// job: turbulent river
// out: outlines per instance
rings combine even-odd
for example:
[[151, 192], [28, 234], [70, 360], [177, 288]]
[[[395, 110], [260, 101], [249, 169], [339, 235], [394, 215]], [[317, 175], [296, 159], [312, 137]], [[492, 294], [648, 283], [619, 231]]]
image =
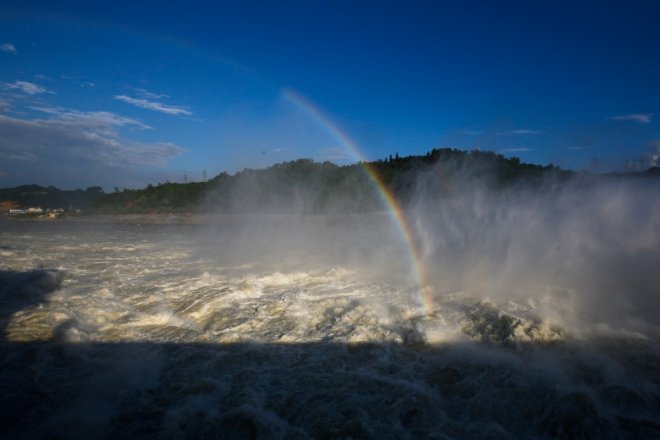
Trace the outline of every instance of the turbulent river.
[[[2, 336], [0, 363], [0, 437], [5, 438], [423, 438], [454, 439], [477, 438], [660, 438], [660, 355], [657, 338], [639, 331], [579, 331], [547, 318], [548, 301], [478, 296], [452, 286], [435, 285], [432, 305], [425, 304], [404, 241], [355, 252], [357, 238], [376, 233], [371, 229], [350, 228], [356, 235], [334, 233], [344, 220], [295, 238], [276, 229], [288, 220], [280, 219], [267, 232], [253, 233], [238, 216], [215, 228], [179, 225], [97, 225], [89, 223], [0, 222], [0, 321]], [[555, 315], [561, 316], [569, 290], [543, 284]]]

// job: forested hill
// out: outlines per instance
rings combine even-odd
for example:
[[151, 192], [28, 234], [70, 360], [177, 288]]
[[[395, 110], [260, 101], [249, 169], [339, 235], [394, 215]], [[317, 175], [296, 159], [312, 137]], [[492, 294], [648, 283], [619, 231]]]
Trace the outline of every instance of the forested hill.
[[69, 211], [74, 211], [78, 210], [87, 211], [91, 210], [97, 201], [104, 196], [102, 187], [98, 186], [89, 187], [85, 190], [80, 189], [74, 190], [62, 190], [52, 186], [45, 187], [33, 184], [9, 188], [0, 189], [0, 212], [21, 208], [26, 209], [32, 207], [39, 207], [43, 209], [61, 209]]
[[321, 163], [306, 159], [282, 163], [263, 169], [247, 169], [232, 175], [223, 172], [205, 183], [167, 183], [149, 186], [141, 190], [126, 190], [109, 194], [98, 201], [96, 207], [98, 213], [176, 212], [205, 211], [233, 213], [261, 211], [273, 213], [294, 212], [313, 213], [336, 212], [361, 212], [382, 209], [382, 202], [367, 169], [373, 174], [404, 204], [428, 175], [442, 178], [437, 190], [441, 194], [443, 185], [461, 181], [478, 181], [491, 186], [506, 186], [522, 180], [532, 180], [551, 175], [556, 179], [568, 178], [572, 173], [553, 166], [541, 166], [522, 163], [518, 158], [506, 158], [498, 154], [476, 150], [469, 152], [451, 149], [435, 149], [422, 156], [392, 157], [372, 162], [341, 166], [328, 162]]
[[263, 169], [247, 169], [232, 175], [223, 172], [206, 182], [178, 183], [161, 183], [137, 190], [128, 189], [106, 193], [99, 187], [90, 187], [85, 190], [65, 191], [32, 185], [0, 190], [0, 203], [9, 206], [75, 209], [81, 209], [87, 213], [109, 214], [121, 213], [214, 212], [238, 213], [256, 211], [274, 213], [297, 212], [301, 213], [360, 212], [382, 209], [382, 202], [369, 173], [378, 177], [404, 207], [421, 189], [440, 198], [455, 193], [457, 189], [478, 185], [494, 189], [504, 189], [518, 185], [531, 187], [551, 183], [556, 184], [581, 176], [589, 179], [659, 177], [658, 167], [641, 173], [597, 175], [567, 171], [552, 165], [543, 166], [523, 163], [516, 157], [508, 158], [496, 153], [476, 150], [468, 152], [451, 149], [435, 149], [424, 155], [401, 157], [397, 155], [373, 162], [341, 166], [328, 162], [320, 163], [305, 159], [282, 163]]

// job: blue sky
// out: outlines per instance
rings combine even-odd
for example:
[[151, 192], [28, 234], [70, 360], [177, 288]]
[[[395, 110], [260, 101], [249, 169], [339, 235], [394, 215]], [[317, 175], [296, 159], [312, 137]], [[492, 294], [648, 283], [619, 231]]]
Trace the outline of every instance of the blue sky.
[[434, 2], [208, 2], [52, 2], [4, 1], [0, 7], [0, 187], [32, 183], [72, 188], [101, 184], [107, 191], [113, 187], [142, 187], [148, 183], [202, 179], [203, 169], [209, 176], [303, 157], [345, 163], [383, 158], [391, 154], [422, 154], [433, 148], [487, 149], [535, 163], [553, 163], [579, 170], [595, 166], [603, 170], [653, 164], [660, 152], [660, 29], [660, 3], [651, 0], [623, 2], [438, 1]]

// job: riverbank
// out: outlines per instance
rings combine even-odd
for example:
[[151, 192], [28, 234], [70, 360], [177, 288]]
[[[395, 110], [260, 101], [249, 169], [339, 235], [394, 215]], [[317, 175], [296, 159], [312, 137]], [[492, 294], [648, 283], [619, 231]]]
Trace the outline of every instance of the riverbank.
[[94, 215], [65, 216], [56, 219], [45, 217], [29, 217], [3, 216], [2, 219], [11, 221], [26, 222], [88, 223], [111, 224], [139, 224], [172, 225], [180, 224], [187, 225], [200, 225], [208, 223], [211, 217], [211, 214], [174, 214], [170, 213], [166, 214], [158, 213], [160, 214], [116, 214]]

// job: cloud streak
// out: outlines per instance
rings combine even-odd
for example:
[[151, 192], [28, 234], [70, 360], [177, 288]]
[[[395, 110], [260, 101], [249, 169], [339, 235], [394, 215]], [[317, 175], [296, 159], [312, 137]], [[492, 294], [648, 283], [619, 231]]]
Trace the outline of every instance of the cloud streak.
[[169, 95], [154, 93], [145, 89], [140, 88], [136, 88], [138, 89], [135, 89], [136, 93], [141, 97], [145, 99], [152, 100], [159, 100], [163, 98], [169, 98]]
[[629, 121], [636, 122], [642, 124], [647, 124], [651, 123], [652, 118], [653, 114], [651, 113], [636, 113], [632, 114], [617, 115], [611, 117], [608, 119], [619, 121]]
[[2, 43], [4, 44], [0, 44], [0, 51], [8, 53], [17, 54], [18, 52], [16, 48], [13, 44], [9, 43]]
[[53, 94], [55, 93], [43, 87], [36, 84], [25, 81], [15, 81], [12, 83], [3, 83], [5, 88], [11, 90], [17, 90], [29, 95], [43, 94], [44, 93]]
[[498, 135], [505, 136], [517, 136], [534, 135], [538, 135], [543, 133], [543, 132], [539, 130], [529, 129], [516, 129], [514, 130], [510, 130], [498, 133], [500, 134]]
[[532, 151], [532, 149], [531, 148], [523, 147], [511, 147], [513, 148], [508, 148], [502, 149], [499, 151], [503, 153], [520, 152], [525, 152]]
[[27, 161], [34, 161], [39, 158], [33, 153], [29, 152], [24, 152], [6, 153], [0, 152], [0, 159], [12, 161], [10, 160]]
[[3, 43], [1, 44], [0, 45], [0, 52], [12, 53], [14, 55], [18, 53], [18, 51], [14, 45], [10, 43]]
[[[159, 112], [171, 115], [184, 115], [191, 116], [193, 113], [185, 107], [168, 105], [155, 101], [147, 99], [130, 97], [125, 95], [115, 95], [114, 98], [134, 106]], [[156, 95], [160, 97], [165, 95]]]
[[110, 112], [99, 111], [93, 112], [81, 112], [76, 110], [59, 107], [31, 107], [32, 109], [55, 116], [57, 121], [74, 125], [81, 126], [101, 128], [113, 127], [133, 126], [144, 129], [151, 129], [151, 127], [135, 119], [120, 116]]

